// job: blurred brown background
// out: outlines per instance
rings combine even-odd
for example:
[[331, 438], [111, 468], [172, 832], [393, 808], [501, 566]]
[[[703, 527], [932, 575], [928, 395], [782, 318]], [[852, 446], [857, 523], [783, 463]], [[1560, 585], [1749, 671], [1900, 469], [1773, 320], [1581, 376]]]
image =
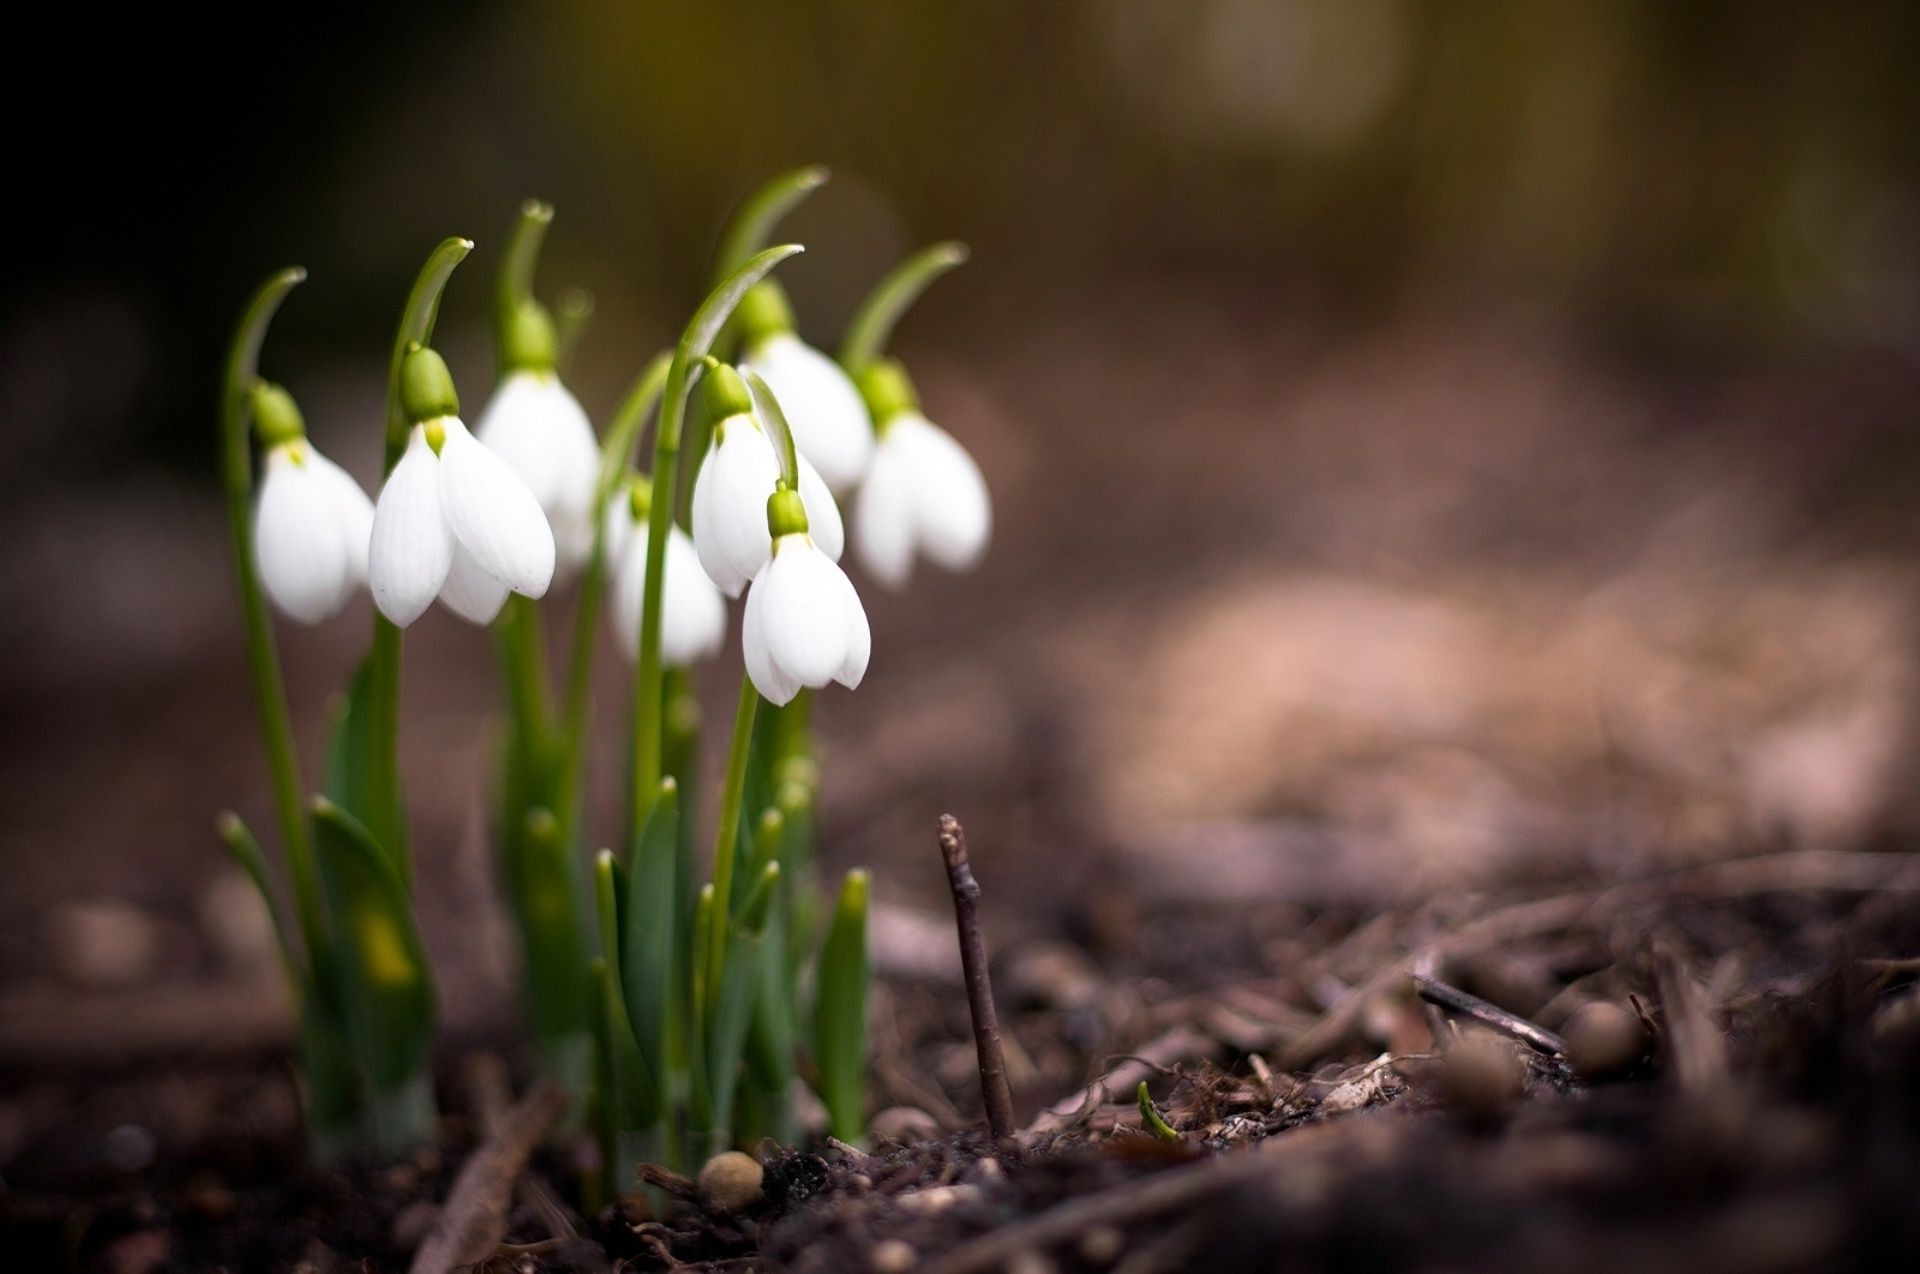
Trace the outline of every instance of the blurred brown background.
[[[274, 1042], [285, 1021], [257, 910], [209, 832], [226, 804], [269, 826], [212, 469], [220, 351], [239, 304], [268, 269], [299, 261], [312, 271], [276, 323], [262, 368], [295, 390], [322, 447], [372, 483], [386, 343], [413, 270], [438, 237], [466, 233], [481, 245], [450, 289], [440, 337], [474, 415], [491, 377], [484, 312], [495, 251], [524, 196], [557, 204], [541, 285], [591, 287], [600, 303], [573, 379], [597, 418], [694, 303], [731, 203], [772, 171], [819, 160], [836, 176], [787, 226], [811, 251], [785, 272], [811, 339], [830, 348], [858, 296], [905, 250], [962, 237], [976, 253], [900, 330], [930, 411], [979, 455], [997, 497], [996, 545], [976, 577], [921, 576], [903, 598], [863, 588], [877, 631], [872, 676], [856, 695], [827, 694], [826, 859], [878, 868], [883, 958], [908, 959], [941, 894], [930, 829], [943, 808], [965, 817], [1000, 926], [1100, 941], [1136, 895], [1201, 906], [1254, 897], [1311, 902], [1649, 867], [1769, 847], [1884, 843], [1912, 827], [1920, 472], [1920, 10], [1909, 4], [1440, 3], [1411, 0], [998, 0], [955, 5], [844, 2], [281, 7], [225, 28], [167, 10], [37, 21], [9, 42], [15, 237], [0, 303], [0, 754], [0, 1059], [93, 1062], [207, 1041]], [[437, 611], [410, 634], [404, 749], [425, 871], [424, 920], [456, 1031], [509, 1023], [512, 938], [495, 909], [483, 834], [490, 658], [486, 638]], [[366, 640], [366, 602], [329, 626], [281, 634], [305, 744]], [[610, 831], [624, 665], [606, 657], [597, 801]]]

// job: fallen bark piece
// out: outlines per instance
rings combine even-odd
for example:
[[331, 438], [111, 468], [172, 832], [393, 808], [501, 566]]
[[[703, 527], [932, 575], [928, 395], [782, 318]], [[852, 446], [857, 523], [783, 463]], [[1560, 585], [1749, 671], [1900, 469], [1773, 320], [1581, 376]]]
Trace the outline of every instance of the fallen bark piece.
[[476, 1264], [493, 1253], [506, 1234], [508, 1206], [516, 1183], [531, 1154], [568, 1105], [564, 1089], [548, 1078], [537, 1082], [505, 1116], [460, 1169], [439, 1219], [412, 1261], [411, 1274], [448, 1274], [458, 1267]]

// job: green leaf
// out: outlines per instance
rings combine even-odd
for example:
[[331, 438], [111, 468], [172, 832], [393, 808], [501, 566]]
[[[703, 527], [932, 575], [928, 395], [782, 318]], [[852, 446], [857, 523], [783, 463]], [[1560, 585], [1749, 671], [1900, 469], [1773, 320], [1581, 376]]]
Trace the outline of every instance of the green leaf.
[[761, 376], [751, 368], [744, 368], [741, 373], [748, 390], [755, 414], [767, 430], [780, 466], [780, 477], [790, 489], [798, 490], [799, 484], [796, 449], [792, 430], [774, 393]]
[[1137, 1086], [1136, 1099], [1144, 1130], [1149, 1132], [1161, 1141], [1179, 1141], [1179, 1135], [1159, 1113], [1150, 1096], [1147, 1081], [1141, 1080]]
[[407, 421], [400, 402], [400, 367], [411, 347], [430, 345], [443, 293], [452, 273], [472, 250], [473, 241], [458, 237], [450, 237], [441, 241], [430, 254], [410, 290], [390, 354], [388, 385], [386, 451], [383, 473], [390, 471], [405, 449], [407, 438]]
[[610, 1082], [606, 1109], [615, 1129], [633, 1129], [656, 1123], [661, 1109], [661, 1095], [653, 1074], [640, 1053], [627, 1007], [621, 972], [621, 944], [622, 922], [619, 899], [625, 881], [611, 852], [603, 849], [595, 860], [595, 901], [602, 952], [607, 966], [601, 1010], [606, 1022]]
[[217, 820], [217, 827], [224, 845], [252, 882], [269, 917], [284, 972], [297, 1005], [306, 996], [307, 968], [293, 945], [272, 888], [264, 853], [256, 838], [239, 817], [231, 811], [224, 811]]
[[847, 873], [820, 957], [814, 1027], [814, 1055], [819, 1077], [818, 1092], [828, 1108], [832, 1135], [851, 1144], [860, 1144], [865, 1126], [866, 1010], [870, 979], [867, 943], [869, 876], [863, 869]]
[[[576, 854], [561, 839], [559, 822], [546, 808], [534, 807], [524, 813], [518, 835], [502, 848], [511, 901], [522, 940], [530, 1030], [543, 1049], [574, 1050], [589, 1021], [586, 991], [580, 975], [588, 955]], [[577, 1083], [578, 1075], [562, 1075], [563, 1079]]]
[[640, 1053], [652, 1075], [666, 1073], [668, 1019], [678, 963], [678, 852], [680, 821], [677, 781], [670, 776], [663, 778], [647, 821], [630, 850], [619, 951], [624, 999]]
[[730, 1129], [748, 1033], [754, 1017], [754, 1005], [759, 988], [766, 922], [779, 874], [778, 863], [769, 863], [751, 889], [729, 934], [719, 989], [714, 1002], [707, 1053], [711, 1090], [713, 1130], [718, 1132]]
[[316, 852], [333, 922], [342, 1011], [348, 1040], [375, 1092], [399, 1088], [424, 1073], [434, 1028], [434, 992], [408, 895], [390, 860], [356, 819], [325, 798], [316, 798], [313, 807]]

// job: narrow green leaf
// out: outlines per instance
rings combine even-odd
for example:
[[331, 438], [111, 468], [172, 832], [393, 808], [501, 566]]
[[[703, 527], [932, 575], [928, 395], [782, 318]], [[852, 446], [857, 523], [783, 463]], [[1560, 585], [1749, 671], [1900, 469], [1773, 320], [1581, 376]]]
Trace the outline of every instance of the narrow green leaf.
[[601, 945], [606, 968], [603, 1012], [607, 1025], [610, 1074], [609, 1113], [617, 1130], [645, 1127], [658, 1119], [661, 1104], [659, 1090], [638, 1047], [626, 1005], [621, 973], [621, 921], [619, 899], [623, 882], [611, 851], [602, 850], [595, 860], [595, 899]]
[[1136, 1096], [1137, 1104], [1142, 1121], [1143, 1128], [1161, 1141], [1179, 1141], [1179, 1135], [1159, 1113], [1150, 1096], [1147, 1082], [1143, 1080], [1137, 1085]]
[[832, 1135], [852, 1144], [860, 1144], [865, 1128], [866, 1011], [869, 986], [867, 935], [869, 876], [863, 869], [847, 873], [820, 957], [814, 1027], [814, 1055], [819, 1077], [819, 1094], [828, 1108]]
[[777, 864], [769, 864], [749, 893], [729, 934], [725, 959], [711, 1019], [707, 1054], [712, 1098], [712, 1129], [717, 1133], [730, 1129], [748, 1033], [754, 1017], [754, 1004], [760, 984], [766, 919], [780, 870]]
[[651, 1074], [666, 1074], [668, 1021], [677, 966], [678, 852], [680, 816], [677, 781], [670, 776], [663, 779], [646, 824], [631, 847], [619, 947], [623, 994], [638, 1048]]
[[316, 851], [334, 925], [341, 1002], [348, 1038], [375, 1093], [400, 1088], [424, 1073], [434, 1027], [434, 992], [407, 892], [388, 857], [356, 819], [325, 798], [317, 798], [312, 806]]
[[[588, 1024], [589, 1004], [580, 974], [588, 955], [576, 854], [561, 840], [558, 820], [545, 808], [534, 807], [521, 816], [519, 832], [502, 848], [511, 901], [522, 940], [529, 1029], [549, 1062], [558, 1063], [575, 1053]], [[557, 1077], [576, 1086], [584, 1077], [571, 1070]]]
[[293, 944], [272, 887], [263, 850], [252, 832], [233, 811], [224, 811], [218, 816], [217, 829], [224, 845], [252, 882], [269, 917], [282, 966], [297, 1006], [306, 994], [307, 973], [305, 965]]

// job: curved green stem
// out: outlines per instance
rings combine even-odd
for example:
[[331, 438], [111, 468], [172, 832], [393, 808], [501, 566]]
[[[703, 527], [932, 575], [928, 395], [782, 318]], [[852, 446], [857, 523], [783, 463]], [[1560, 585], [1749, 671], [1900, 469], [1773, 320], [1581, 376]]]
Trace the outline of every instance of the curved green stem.
[[320, 885], [304, 808], [291, 720], [271, 625], [255, 568], [251, 515], [252, 471], [248, 434], [250, 389], [256, 381], [259, 352], [272, 317], [288, 293], [307, 276], [303, 268], [291, 267], [272, 275], [251, 298], [229, 346], [221, 398], [221, 440], [224, 482], [235, 566], [249, 661], [284, 849], [287, 857], [296, 918], [311, 969], [321, 967], [327, 944]]
[[747, 765], [751, 749], [754, 721], [760, 697], [750, 677], [743, 675], [717, 824], [712, 883], [715, 901], [713, 917], [707, 935], [705, 986], [711, 989], [721, 986], [734, 868], [736, 858]]
[[555, 371], [564, 379], [568, 374], [579, 343], [595, 312], [596, 302], [592, 293], [582, 288], [571, 288], [562, 295], [556, 315], [556, 352]]
[[[367, 828], [400, 867], [403, 881], [411, 882], [411, 866], [401, 811], [397, 755], [398, 709], [401, 650], [401, 630], [375, 611], [371, 682], [373, 717], [369, 751]], [[435, 247], [417, 277], [405, 303], [390, 355], [384, 472], [390, 473], [407, 447], [407, 419], [400, 400], [400, 367], [410, 347], [429, 343], [437, 318], [440, 300], [452, 272], [473, 249], [473, 241], [452, 236]]]
[[532, 283], [544, 237], [553, 217], [553, 207], [541, 201], [528, 199], [522, 205], [496, 280], [494, 303], [494, 317], [498, 366], [506, 366], [506, 335], [518, 305], [532, 299]]
[[763, 184], [743, 202], [726, 227], [716, 254], [712, 278], [716, 286], [764, 247], [779, 222], [809, 195], [827, 181], [830, 175], [828, 169], [820, 165], [809, 165], [780, 174]]
[[740, 372], [746, 385], [756, 413], [774, 441], [776, 454], [779, 460], [781, 480], [792, 490], [799, 490], [799, 475], [796, 450], [791, 428], [773, 392], [761, 376], [749, 367]]
[[569, 843], [578, 814], [588, 717], [592, 657], [597, 633], [597, 617], [606, 586], [604, 530], [607, 505], [629, 463], [635, 440], [662, 392], [672, 356], [663, 350], [651, 359], [633, 383], [602, 440], [601, 462], [593, 504], [593, 538], [576, 608], [564, 702], [560, 745], [563, 749], [556, 814], [563, 826], [563, 843]]
[[897, 321], [935, 279], [968, 260], [967, 246], [951, 240], [926, 247], [899, 264], [878, 282], [855, 313], [840, 348], [838, 359], [849, 375], [857, 375], [881, 354]]
[[708, 350], [744, 294], [785, 259], [804, 250], [791, 243], [764, 250], [751, 258], [710, 293], [690, 320], [677, 347], [665, 379], [659, 425], [656, 431], [639, 656], [634, 686], [634, 753], [631, 795], [633, 828], [642, 827], [659, 783], [661, 758], [661, 690], [660, 631], [664, 558], [675, 501], [681, 435], [688, 403], [692, 367]]

